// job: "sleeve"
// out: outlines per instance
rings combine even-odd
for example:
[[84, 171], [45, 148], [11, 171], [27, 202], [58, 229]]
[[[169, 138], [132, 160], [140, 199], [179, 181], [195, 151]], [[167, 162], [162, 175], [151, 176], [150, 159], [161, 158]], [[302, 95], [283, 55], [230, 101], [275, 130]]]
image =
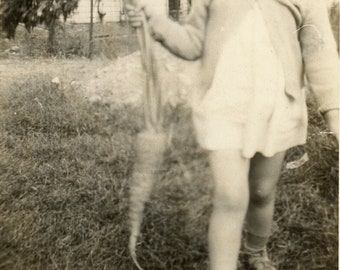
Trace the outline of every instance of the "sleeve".
[[149, 23], [150, 31], [154, 38], [170, 51], [179, 57], [189, 60], [195, 60], [201, 57], [203, 49], [206, 22], [208, 14], [208, 10], [209, 0], [193, 0], [191, 10], [185, 21], [182, 23], [175, 22], [165, 16], [157, 15], [150, 18]]
[[315, 95], [319, 105], [319, 111], [322, 113], [335, 109], [339, 109], [339, 57], [337, 52], [335, 40], [332, 32], [325, 3], [321, 0], [305, 0], [300, 2], [301, 4], [300, 10], [301, 10], [303, 20], [302, 25], [299, 30], [299, 34], [305, 70], [307, 78], [312, 90]]

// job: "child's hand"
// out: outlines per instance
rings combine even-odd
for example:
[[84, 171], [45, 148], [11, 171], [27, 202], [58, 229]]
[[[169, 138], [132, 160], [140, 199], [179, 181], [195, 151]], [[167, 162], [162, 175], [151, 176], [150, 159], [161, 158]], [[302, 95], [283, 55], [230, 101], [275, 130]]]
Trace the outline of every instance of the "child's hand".
[[154, 5], [147, 3], [150, 1], [146, 0], [138, 0], [140, 1], [135, 1], [135, 4], [128, 3], [128, 1], [126, 1], [124, 6], [130, 23], [133, 27], [141, 27], [143, 19], [143, 11], [145, 15], [148, 20], [158, 12], [153, 7]]
[[133, 27], [140, 27], [142, 24], [142, 9], [135, 5], [134, 5], [127, 3], [126, 3], [124, 7], [125, 7], [125, 10], [128, 17], [128, 20]]
[[332, 110], [327, 112], [326, 112], [324, 116], [326, 122], [331, 132], [333, 132], [334, 136], [338, 139], [337, 140], [339, 144], [339, 110]]

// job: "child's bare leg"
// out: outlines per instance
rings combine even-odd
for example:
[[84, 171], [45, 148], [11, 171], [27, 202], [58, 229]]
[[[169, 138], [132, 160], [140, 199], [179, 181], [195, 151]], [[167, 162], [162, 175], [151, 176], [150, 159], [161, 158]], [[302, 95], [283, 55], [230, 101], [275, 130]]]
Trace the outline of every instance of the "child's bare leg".
[[280, 176], [281, 168], [285, 153], [281, 152], [270, 158], [266, 158], [260, 154], [255, 155], [251, 162], [249, 176], [249, 183], [250, 197], [249, 206], [247, 214], [247, 231], [246, 246], [253, 249], [262, 249], [264, 248], [271, 233], [271, 228], [274, 211], [274, 207], [276, 186]]
[[209, 235], [210, 270], [232, 270], [236, 269], [239, 250], [240, 246], [242, 227], [247, 209], [249, 198], [248, 180], [249, 166], [249, 159], [242, 158], [240, 150], [225, 150], [221, 151], [214, 151], [209, 154], [209, 159], [214, 181], [214, 201], [213, 210], [210, 222]]

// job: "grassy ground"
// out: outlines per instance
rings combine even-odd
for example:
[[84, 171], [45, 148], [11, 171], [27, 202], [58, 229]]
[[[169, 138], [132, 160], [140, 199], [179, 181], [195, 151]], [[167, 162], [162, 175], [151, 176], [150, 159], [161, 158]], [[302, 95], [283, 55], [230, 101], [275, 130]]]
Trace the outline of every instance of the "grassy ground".
[[[133, 143], [137, 132], [141, 129], [140, 108], [131, 106], [89, 103], [70, 86], [55, 86], [48, 75], [21, 79], [2, 90], [0, 121], [0, 270], [47, 269], [134, 269], [127, 250], [128, 232], [127, 224], [128, 184], [134, 159]], [[209, 215], [211, 208], [210, 175], [205, 154], [200, 149], [193, 138], [189, 111], [182, 107], [168, 108], [168, 123], [173, 123], [173, 137], [165, 157], [165, 169], [147, 206], [142, 241], [138, 248], [138, 256], [145, 269], [207, 269], [207, 255], [206, 235]], [[308, 143], [305, 148], [310, 158], [309, 162], [295, 170], [283, 169], [279, 188], [273, 235], [269, 244], [270, 252], [279, 269], [338, 269], [338, 150], [332, 137], [320, 131], [326, 130], [316, 112], [314, 103], [310, 102], [311, 120]], [[287, 161], [292, 160], [301, 154], [301, 147], [287, 153]]]
[[[117, 23], [94, 24], [93, 35], [93, 56], [111, 59], [130, 54], [138, 49], [135, 32], [130, 26], [123, 22]], [[0, 35], [0, 59], [11, 59], [24, 58], [28, 59], [33, 58], [43, 58], [50, 57], [49, 49], [47, 40], [48, 34], [47, 30], [41, 26], [34, 28], [31, 34], [27, 32], [22, 24], [17, 27], [15, 40], [7, 40]], [[60, 58], [88, 57], [89, 53], [89, 24], [81, 24], [59, 23], [56, 28], [56, 34], [53, 58]]]

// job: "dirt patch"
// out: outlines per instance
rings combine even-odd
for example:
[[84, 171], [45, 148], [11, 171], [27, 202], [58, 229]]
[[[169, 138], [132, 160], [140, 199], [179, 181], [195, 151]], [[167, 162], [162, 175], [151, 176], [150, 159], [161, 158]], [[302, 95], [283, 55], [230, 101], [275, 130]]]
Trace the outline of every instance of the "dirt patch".
[[[70, 84], [76, 89], [82, 92], [86, 98], [93, 102], [138, 104], [141, 100], [141, 96], [145, 85], [145, 75], [141, 63], [141, 56], [138, 51], [127, 56], [119, 57], [115, 60], [101, 59], [95, 59], [91, 61], [85, 58], [80, 58], [75, 60], [51, 59], [9, 59], [0, 61], [0, 89], [18, 80], [35, 75], [48, 75], [52, 78], [58, 78], [61, 84]], [[160, 74], [165, 100], [171, 103], [176, 103], [185, 101], [188, 97], [188, 91], [192, 76], [197, 68], [198, 62], [189, 62], [178, 59], [168, 53], [157, 45], [155, 49], [159, 65], [158, 71]]]

